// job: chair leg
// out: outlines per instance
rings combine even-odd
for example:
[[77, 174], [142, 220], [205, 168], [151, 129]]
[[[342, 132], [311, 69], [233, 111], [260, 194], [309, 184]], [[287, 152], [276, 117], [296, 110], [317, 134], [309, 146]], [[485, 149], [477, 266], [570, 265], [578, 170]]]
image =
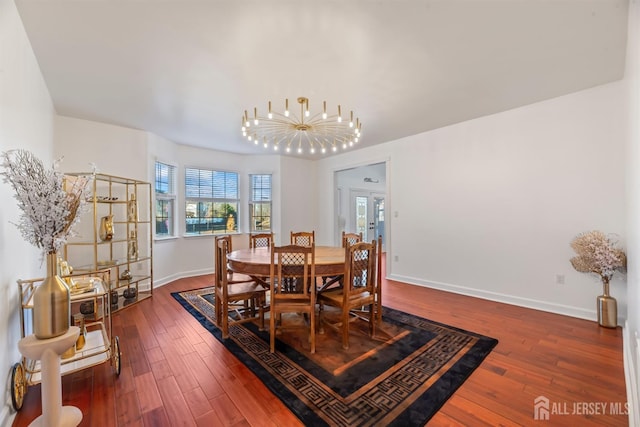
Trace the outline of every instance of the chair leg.
[[311, 348], [310, 350], [312, 354], [315, 353], [315, 346], [316, 342], [315, 337], [315, 309], [316, 308], [312, 307], [309, 314], [310, 318], [310, 332], [311, 344]]
[[348, 349], [349, 347], [349, 321], [350, 313], [348, 308], [347, 307], [343, 307], [342, 320], [342, 343], [343, 349]]
[[318, 326], [318, 330], [319, 334], [324, 334], [324, 326], [323, 322], [324, 316], [324, 304], [321, 302], [319, 302], [319, 311]]
[[222, 324], [221, 328], [222, 332], [222, 338], [224, 339], [228, 338], [229, 334], [228, 317], [228, 301], [223, 301], [222, 304], [222, 309], [221, 313], [222, 319]]
[[217, 326], [221, 328], [222, 324], [222, 307], [220, 295], [216, 292], [215, 295], [215, 314], [216, 322]]
[[275, 337], [276, 315], [272, 310], [270, 317], [270, 327], [269, 331], [270, 333], [270, 352], [274, 354], [275, 348]]
[[259, 304], [258, 311], [259, 316], [260, 320], [260, 331], [264, 331], [265, 327], [264, 314], [264, 310], [265, 304], [266, 304], [264, 295], [258, 297]]
[[373, 308], [375, 308], [375, 304], [373, 303], [369, 305], [369, 322], [370, 336], [374, 338], [376, 331], [377, 315], [377, 311]]

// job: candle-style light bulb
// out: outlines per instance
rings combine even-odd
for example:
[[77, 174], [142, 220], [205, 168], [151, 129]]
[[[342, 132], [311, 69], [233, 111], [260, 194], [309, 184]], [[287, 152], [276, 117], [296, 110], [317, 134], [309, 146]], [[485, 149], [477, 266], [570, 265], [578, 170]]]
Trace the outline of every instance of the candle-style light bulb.
[[268, 118], [271, 119], [272, 119], [273, 116], [272, 113], [271, 101], [269, 101], [268, 104]]
[[327, 118], [326, 105], [326, 101], [323, 101], [323, 108], [322, 119], [326, 119]]
[[341, 107], [342, 106], [338, 105], [338, 116], [337, 120], [338, 122], [342, 122], [341, 111]]
[[285, 111], [284, 113], [285, 117], [289, 117], [289, 104], [288, 99], [285, 99]]
[[254, 108], [254, 124], [257, 125], [259, 124], [259, 122], [257, 114], [257, 108]]

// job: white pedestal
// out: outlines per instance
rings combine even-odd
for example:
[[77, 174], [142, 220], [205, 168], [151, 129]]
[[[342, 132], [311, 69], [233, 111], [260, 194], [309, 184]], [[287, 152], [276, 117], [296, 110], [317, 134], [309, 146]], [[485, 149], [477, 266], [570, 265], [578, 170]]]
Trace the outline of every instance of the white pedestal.
[[65, 427], [75, 427], [82, 421], [82, 413], [78, 408], [71, 406], [62, 406], [61, 391], [62, 391], [60, 369], [60, 356], [76, 342], [80, 331], [78, 327], [72, 326], [66, 334], [50, 339], [37, 339], [34, 335], [30, 335], [20, 340], [18, 346], [22, 355], [29, 359], [41, 361], [41, 390], [42, 414], [32, 422], [30, 426]]

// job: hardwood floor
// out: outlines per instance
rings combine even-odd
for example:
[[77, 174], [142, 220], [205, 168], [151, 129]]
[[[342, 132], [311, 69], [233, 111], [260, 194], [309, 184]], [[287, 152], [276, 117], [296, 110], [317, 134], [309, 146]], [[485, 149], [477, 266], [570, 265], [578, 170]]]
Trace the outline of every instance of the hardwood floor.
[[[592, 322], [448, 293], [387, 280], [384, 284], [383, 304], [388, 306], [444, 323], [497, 338], [499, 343], [490, 355], [429, 422], [429, 426], [551, 425], [555, 426], [628, 425], [627, 415], [612, 415], [616, 403], [625, 406], [626, 396], [623, 370], [621, 329], [605, 329]], [[170, 292], [203, 287], [213, 283], [213, 276], [202, 276], [177, 281], [155, 289], [153, 297], [119, 312], [113, 318], [115, 336], [119, 335], [122, 352], [122, 373], [117, 379], [108, 363], [63, 377], [63, 403], [78, 406], [84, 414], [82, 426], [300, 426], [300, 422], [247, 368], [232, 355], [171, 297]], [[29, 387], [23, 408], [16, 416], [13, 426], [27, 426], [40, 412], [40, 385]], [[534, 398], [545, 395], [550, 401], [550, 421], [534, 421]], [[573, 414], [574, 407], [586, 413], [595, 409], [594, 402], [607, 404], [602, 414]]]

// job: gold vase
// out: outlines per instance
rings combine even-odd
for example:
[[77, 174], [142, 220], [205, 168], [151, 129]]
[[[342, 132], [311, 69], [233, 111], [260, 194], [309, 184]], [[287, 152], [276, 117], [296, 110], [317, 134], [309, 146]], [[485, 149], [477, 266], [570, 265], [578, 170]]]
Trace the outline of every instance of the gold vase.
[[47, 275], [41, 284], [37, 286], [33, 294], [33, 325], [34, 335], [39, 339], [47, 339], [56, 337], [62, 335], [68, 331], [70, 324], [70, 292], [66, 283], [57, 274], [57, 257], [55, 251], [46, 255]]
[[598, 324], [603, 327], [612, 328], [617, 328], [617, 302], [609, 293], [609, 281], [606, 277], [602, 279], [603, 285], [603, 295], [598, 296], [597, 299]]

